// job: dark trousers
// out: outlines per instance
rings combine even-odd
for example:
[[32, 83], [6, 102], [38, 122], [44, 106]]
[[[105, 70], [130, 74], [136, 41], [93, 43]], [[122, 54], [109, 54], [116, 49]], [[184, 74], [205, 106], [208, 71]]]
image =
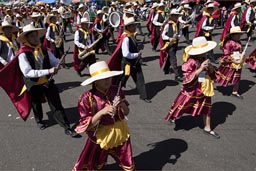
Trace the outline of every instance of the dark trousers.
[[96, 58], [95, 55], [90, 55], [88, 56], [82, 60], [81, 64], [80, 64], [78, 72], [79, 71], [80, 72], [84, 70], [85, 68], [86, 67], [91, 65], [95, 63], [96, 62]]
[[177, 49], [176, 48], [171, 46], [171, 48], [170, 46], [167, 50], [168, 54], [164, 67], [164, 71], [167, 72], [169, 72], [170, 66], [171, 66], [175, 75], [175, 77], [181, 76], [180, 75], [178, 70], [177, 61], [176, 53]]
[[155, 30], [155, 41], [153, 43], [153, 49], [156, 50], [157, 46], [158, 46], [161, 34], [160, 27], [156, 27]]
[[72, 29], [72, 27], [70, 19], [64, 19], [64, 17], [62, 23], [63, 21], [62, 25], [63, 23], [63, 28], [64, 32], [66, 32], [68, 27], [70, 32], [70, 33], [74, 33]]
[[[146, 89], [145, 84], [144, 76], [142, 70], [141, 65], [138, 61], [135, 65], [133, 61], [133, 65], [125, 59], [123, 59], [122, 62], [122, 70], [124, 71], [124, 75], [123, 75], [121, 80], [123, 88], [124, 87], [126, 86], [126, 83], [130, 76], [131, 76], [134, 81], [136, 85], [137, 90], [139, 91], [140, 97], [142, 99], [146, 99], [147, 97]], [[126, 69], [126, 65], [130, 65], [130, 75], [126, 75], [125, 73], [127, 72]], [[135, 60], [137, 59], [132, 59]]]
[[190, 43], [189, 36], [189, 29], [190, 28], [186, 27], [182, 29], [182, 32], [185, 38], [187, 43]]
[[62, 43], [62, 44], [58, 49], [55, 44], [56, 43], [52, 43], [51, 41], [51, 47], [53, 51], [54, 56], [59, 59], [61, 58], [64, 53], [64, 43]]
[[42, 100], [44, 99], [44, 95], [46, 97], [50, 108], [53, 115], [53, 117], [60, 126], [66, 129], [67, 128], [69, 128], [69, 122], [65, 114], [64, 109], [62, 105], [58, 90], [56, 86], [53, 82], [48, 82], [50, 83], [46, 85], [48, 86], [40, 85], [36, 85], [32, 87], [29, 91], [29, 94], [31, 98], [32, 104], [32, 109], [34, 114], [35, 120], [37, 123], [42, 122], [43, 117]]

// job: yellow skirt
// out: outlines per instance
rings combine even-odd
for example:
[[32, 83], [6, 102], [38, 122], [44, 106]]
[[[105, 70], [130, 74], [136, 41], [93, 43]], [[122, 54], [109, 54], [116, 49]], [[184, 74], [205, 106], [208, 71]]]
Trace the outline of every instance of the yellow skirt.
[[96, 143], [99, 144], [101, 148], [107, 150], [112, 148], [117, 147], [121, 145], [128, 140], [129, 136], [130, 136], [128, 126], [126, 121], [124, 120], [120, 120], [122, 121], [117, 121], [112, 125], [99, 125], [99, 127], [96, 133]]

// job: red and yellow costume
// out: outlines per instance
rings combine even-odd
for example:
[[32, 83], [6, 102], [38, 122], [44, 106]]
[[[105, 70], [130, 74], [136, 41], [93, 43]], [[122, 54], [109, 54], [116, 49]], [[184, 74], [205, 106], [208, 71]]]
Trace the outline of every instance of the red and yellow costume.
[[[74, 167], [73, 171], [88, 170], [95, 170], [102, 169], [106, 163], [108, 155], [111, 155], [117, 162], [122, 169], [127, 171], [130, 170], [134, 170], [134, 164], [132, 158], [132, 151], [131, 146], [129, 129], [124, 115], [120, 109], [117, 109], [117, 112], [113, 118], [109, 115], [104, 115], [101, 119], [98, 126], [88, 129], [88, 127], [92, 121], [93, 116], [99, 111], [103, 109], [106, 105], [110, 105], [118, 91], [117, 87], [111, 86], [107, 93], [100, 92], [99, 90], [93, 90], [86, 92], [80, 96], [78, 104], [78, 109], [81, 117], [80, 118], [79, 124], [76, 129], [77, 132], [80, 133], [85, 131], [88, 135], [88, 138], [84, 147]], [[128, 105], [128, 103], [125, 99], [124, 94], [121, 92], [120, 98]]]
[[245, 61], [248, 66], [253, 70], [256, 70], [256, 48], [249, 56]]
[[185, 113], [190, 114], [193, 116], [198, 116], [203, 114], [209, 116], [211, 112], [211, 98], [214, 94], [213, 83], [212, 79], [214, 79], [215, 78], [214, 73], [210, 73], [209, 71], [206, 71], [205, 78], [204, 82], [200, 82], [198, 81], [198, 77], [195, 73], [198, 68], [199, 68], [201, 64], [205, 59], [200, 59], [197, 57], [189, 57], [187, 61], [182, 65], [182, 69], [184, 77], [183, 86], [180, 93], [179, 93], [171, 107], [168, 114], [165, 119], [166, 121], [170, 120], [174, 120], [181, 116], [181, 115]]
[[228, 86], [229, 83], [233, 85], [236, 85], [240, 80], [242, 68], [242, 64], [236, 64], [233, 62], [233, 57], [232, 57], [234, 52], [237, 51], [240, 53], [242, 53], [242, 47], [241, 42], [237, 42], [233, 40], [228, 40], [224, 42], [223, 50], [224, 56], [220, 58], [221, 63], [216, 74], [217, 76], [216, 82], [222, 86]]

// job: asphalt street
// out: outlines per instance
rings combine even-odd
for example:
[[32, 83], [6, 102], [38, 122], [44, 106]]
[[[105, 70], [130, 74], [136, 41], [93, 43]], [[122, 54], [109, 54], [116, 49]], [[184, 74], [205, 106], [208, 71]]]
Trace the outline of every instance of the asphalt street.
[[[143, 71], [149, 96], [152, 100], [151, 104], [146, 103], [140, 99], [133, 80], [129, 79], [127, 86], [124, 90], [127, 98], [130, 104], [130, 111], [128, 123], [130, 128], [133, 152], [133, 156], [137, 170], [157, 170], [208, 171], [223, 170], [256, 171], [256, 109], [255, 105], [256, 95], [256, 73], [249, 70], [247, 66], [244, 66], [240, 85], [240, 92], [244, 97], [243, 101], [230, 96], [232, 90], [231, 86], [225, 88], [215, 85], [215, 95], [212, 99], [212, 126], [216, 132], [220, 133], [221, 139], [216, 139], [204, 134], [202, 130], [203, 124], [201, 117], [193, 118], [188, 115], [184, 115], [175, 125], [171, 125], [164, 120], [170, 107], [181, 88], [181, 84], [175, 81], [173, 74], [165, 75], [159, 67], [159, 52], [153, 52], [147, 37], [143, 54]], [[58, 170], [63, 171], [72, 169], [85, 143], [87, 136], [83, 133], [80, 138], [72, 138], [64, 134], [64, 130], [54, 121], [51, 114], [47, 102], [43, 107], [45, 113], [44, 120], [49, 126], [46, 130], [41, 130], [36, 127], [32, 111], [26, 123], [21, 119], [4, 91], [0, 89], [1, 118], [0, 121], [0, 170], [30, 171], [43, 170]], [[77, 109], [78, 97], [89, 88], [80, 86], [81, 82], [89, 77], [89, 72], [87, 68], [82, 72], [84, 77], [79, 77], [72, 67], [73, 39], [73, 35], [68, 32], [65, 48], [71, 47], [71, 51], [66, 58], [66, 62], [70, 69], [61, 69], [58, 74], [54, 76], [55, 81], [59, 89], [63, 105], [65, 107], [66, 113], [72, 125], [78, 122], [79, 116]], [[181, 57], [182, 51], [187, 45], [183, 36], [180, 40], [180, 48], [177, 53], [178, 65], [182, 64]], [[119, 169], [112, 158], [109, 157], [106, 169], [111, 170]], [[218, 42], [222, 29], [214, 29], [214, 40]], [[255, 47], [255, 41], [251, 40], [246, 54], [248, 55]], [[106, 54], [100, 54], [96, 56], [99, 60], [107, 60], [110, 56]], [[222, 52], [218, 46], [213, 50], [216, 56], [221, 56]], [[194, 28], [191, 28], [190, 38], [194, 37]], [[243, 46], [247, 40], [245, 34], [242, 38]], [[143, 29], [146, 32], [145, 26]]]

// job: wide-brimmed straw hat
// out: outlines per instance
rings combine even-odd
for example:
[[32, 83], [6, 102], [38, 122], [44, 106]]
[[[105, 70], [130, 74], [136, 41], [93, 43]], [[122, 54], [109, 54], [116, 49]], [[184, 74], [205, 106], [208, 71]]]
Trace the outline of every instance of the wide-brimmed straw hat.
[[161, 3], [158, 4], [157, 9], [161, 7], [165, 7], [165, 4], [161, 2]]
[[233, 10], [234, 10], [238, 9], [242, 7], [241, 3], [236, 3], [232, 9]]
[[91, 24], [93, 23], [89, 21], [88, 18], [81, 18], [81, 24], [85, 23], [90, 24]]
[[203, 5], [207, 6], [209, 4], [214, 2], [214, 0], [207, 0], [207, 2]]
[[217, 44], [216, 42], [212, 41], [207, 41], [205, 37], [203, 36], [199, 37], [197, 37], [193, 39], [192, 44], [193, 45], [190, 45], [185, 48], [185, 52], [189, 55], [196, 55], [203, 54], [215, 48]]
[[104, 14], [105, 13], [101, 10], [97, 10], [96, 15]]
[[124, 25], [126, 26], [134, 24], [138, 24], [140, 22], [136, 22], [135, 18], [134, 17], [131, 17], [124, 19]]
[[76, 9], [79, 10], [86, 7], [84, 4], [79, 4], [78, 8]]
[[180, 12], [176, 9], [172, 9], [169, 14], [169, 17], [175, 16], [179, 16], [183, 14], [179, 13]]
[[246, 31], [242, 31], [240, 27], [241, 26], [234, 26], [236, 27], [232, 27], [230, 30], [230, 33], [225, 36], [225, 38], [226, 38], [233, 34], [244, 34], [245, 32]]
[[202, 9], [203, 11], [207, 11], [208, 9], [213, 8], [214, 10], [219, 8], [217, 7], [212, 3], [211, 3], [209, 4]]
[[38, 33], [38, 37], [40, 38], [44, 36], [46, 32], [46, 29], [42, 28], [36, 28], [31, 24], [29, 24], [23, 27], [23, 31], [19, 36], [17, 39], [18, 42], [21, 43], [26, 41], [26, 40], [25, 36], [29, 33], [35, 31], [39, 32]]
[[158, 3], [156, 2], [154, 2], [151, 8], [154, 8], [158, 7]]
[[104, 61], [101, 61], [97, 62], [93, 64], [89, 67], [89, 70], [91, 77], [82, 82], [81, 85], [84, 86], [88, 85], [98, 80], [100, 80], [108, 78], [119, 75], [123, 74], [123, 71], [110, 71], [110, 70], [106, 62]]
[[41, 17], [41, 14], [37, 12], [33, 12], [32, 15], [29, 16], [32, 18], [36, 18]]
[[191, 10], [191, 6], [190, 8], [189, 4], [185, 4], [184, 7], [186, 9], [187, 9]]
[[47, 14], [46, 21], [49, 25], [51, 23], [51, 19], [54, 17], [57, 18], [57, 16], [53, 14], [49, 14], [48, 16]]
[[3, 28], [7, 27], [11, 27], [12, 28], [12, 32], [18, 32], [19, 30], [19, 28], [11, 24], [7, 21], [3, 21], [1, 24], [0, 29], [0, 33], [4, 32], [3, 31]]

